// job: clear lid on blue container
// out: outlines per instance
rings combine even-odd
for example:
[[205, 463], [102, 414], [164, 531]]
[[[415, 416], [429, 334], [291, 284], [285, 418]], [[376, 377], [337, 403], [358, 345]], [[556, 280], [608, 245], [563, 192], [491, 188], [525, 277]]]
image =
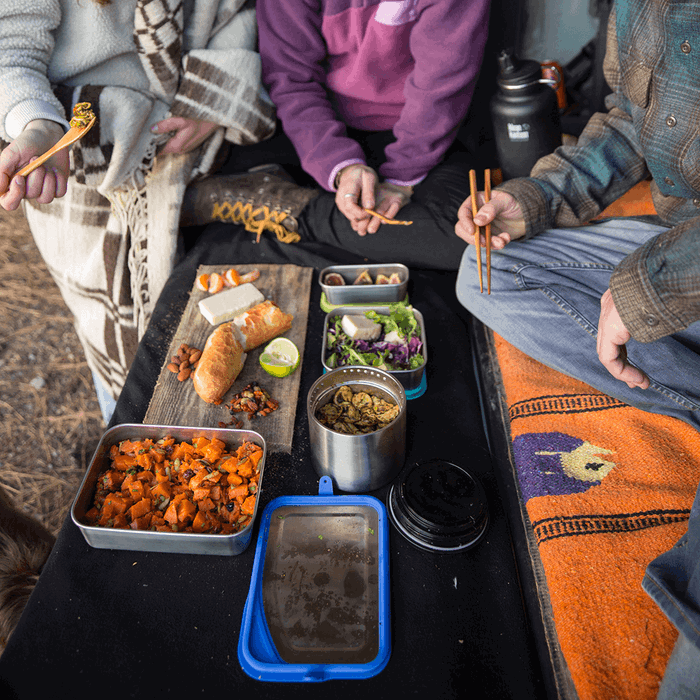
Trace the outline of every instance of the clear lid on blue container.
[[334, 496], [330, 477], [320, 479], [318, 496], [291, 496], [274, 499], [266, 508], [262, 517], [249, 593], [245, 606], [238, 648], [239, 660], [244, 671], [254, 678], [267, 681], [308, 682], [342, 678], [366, 678], [378, 674], [388, 663], [390, 652], [388, 529], [386, 511], [380, 500], [370, 496], [352, 495]]

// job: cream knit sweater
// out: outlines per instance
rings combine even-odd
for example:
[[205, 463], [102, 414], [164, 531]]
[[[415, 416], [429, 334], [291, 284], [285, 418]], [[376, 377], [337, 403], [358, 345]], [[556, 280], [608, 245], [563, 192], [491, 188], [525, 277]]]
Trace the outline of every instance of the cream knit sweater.
[[[275, 126], [274, 109], [262, 85], [253, 0], [115, 0], [103, 7], [90, 0], [0, 0], [0, 138], [11, 142], [30, 120], [44, 118], [65, 124], [76, 101], [90, 101], [98, 119], [92, 130], [71, 149], [71, 173], [66, 196], [44, 206], [28, 200], [23, 206], [34, 238], [72, 313], [91, 368], [114, 397], [118, 395], [154, 305], [176, 259], [180, 207], [186, 186], [193, 177], [207, 175], [224, 138], [235, 144], [255, 143], [271, 136]], [[182, 155], [156, 156], [156, 148], [167, 136], [152, 134], [150, 126], [171, 114], [221, 125], [198, 151]]]

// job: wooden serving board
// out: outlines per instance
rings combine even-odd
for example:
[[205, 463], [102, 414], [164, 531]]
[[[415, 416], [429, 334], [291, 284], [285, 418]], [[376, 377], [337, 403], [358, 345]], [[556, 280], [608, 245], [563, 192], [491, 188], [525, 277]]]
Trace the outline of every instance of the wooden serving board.
[[[226, 406], [234, 395], [252, 382], [256, 382], [279, 402], [279, 409], [264, 417], [249, 419], [245, 413], [237, 413], [233, 416], [244, 424], [241, 428], [254, 430], [264, 437], [269, 452], [291, 452], [294, 423], [297, 406], [305, 343], [313, 268], [291, 265], [251, 264], [233, 266], [241, 274], [256, 269], [260, 270], [260, 276], [254, 284], [266, 298], [273, 301], [284, 311], [294, 315], [291, 329], [282, 335], [296, 344], [302, 357], [299, 368], [288, 377], [278, 378], [268, 375], [258, 363], [264, 345], [249, 352], [242, 371], [220, 405], [207, 404], [195, 392], [191, 379], [182, 382], [166, 367], [183, 342], [202, 350], [208, 337], [216, 329], [200, 314], [198, 302], [209, 295], [193, 285], [189, 300], [175, 333], [143, 422], [149, 424], [195, 427], [219, 427], [220, 422], [228, 423], [233, 418]], [[197, 277], [203, 273], [224, 272], [232, 265], [203, 265], [198, 268]]]

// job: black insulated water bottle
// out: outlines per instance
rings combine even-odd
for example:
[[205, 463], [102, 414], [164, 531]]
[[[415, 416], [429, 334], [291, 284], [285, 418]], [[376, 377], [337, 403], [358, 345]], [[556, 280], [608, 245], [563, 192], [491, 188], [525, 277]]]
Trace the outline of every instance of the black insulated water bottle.
[[491, 100], [491, 113], [493, 121], [496, 150], [504, 180], [528, 175], [539, 158], [552, 152], [561, 144], [561, 125], [556, 93], [549, 80], [543, 78], [541, 65], [535, 60], [518, 60], [511, 50], [502, 50], [498, 57], [500, 72], [497, 78], [498, 90]]

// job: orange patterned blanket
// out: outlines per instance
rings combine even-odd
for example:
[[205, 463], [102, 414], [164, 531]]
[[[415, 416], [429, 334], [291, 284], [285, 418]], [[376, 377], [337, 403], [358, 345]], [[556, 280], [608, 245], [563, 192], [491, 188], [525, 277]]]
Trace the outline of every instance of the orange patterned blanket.
[[646, 563], [673, 545], [685, 531], [693, 498], [700, 478], [700, 434], [679, 420], [645, 413], [602, 394], [587, 385], [560, 374], [531, 359], [496, 335], [494, 339], [508, 405], [514, 462], [520, 493], [530, 519], [547, 581], [557, 635], [580, 700], [654, 700], [677, 632], [640, 586]]

